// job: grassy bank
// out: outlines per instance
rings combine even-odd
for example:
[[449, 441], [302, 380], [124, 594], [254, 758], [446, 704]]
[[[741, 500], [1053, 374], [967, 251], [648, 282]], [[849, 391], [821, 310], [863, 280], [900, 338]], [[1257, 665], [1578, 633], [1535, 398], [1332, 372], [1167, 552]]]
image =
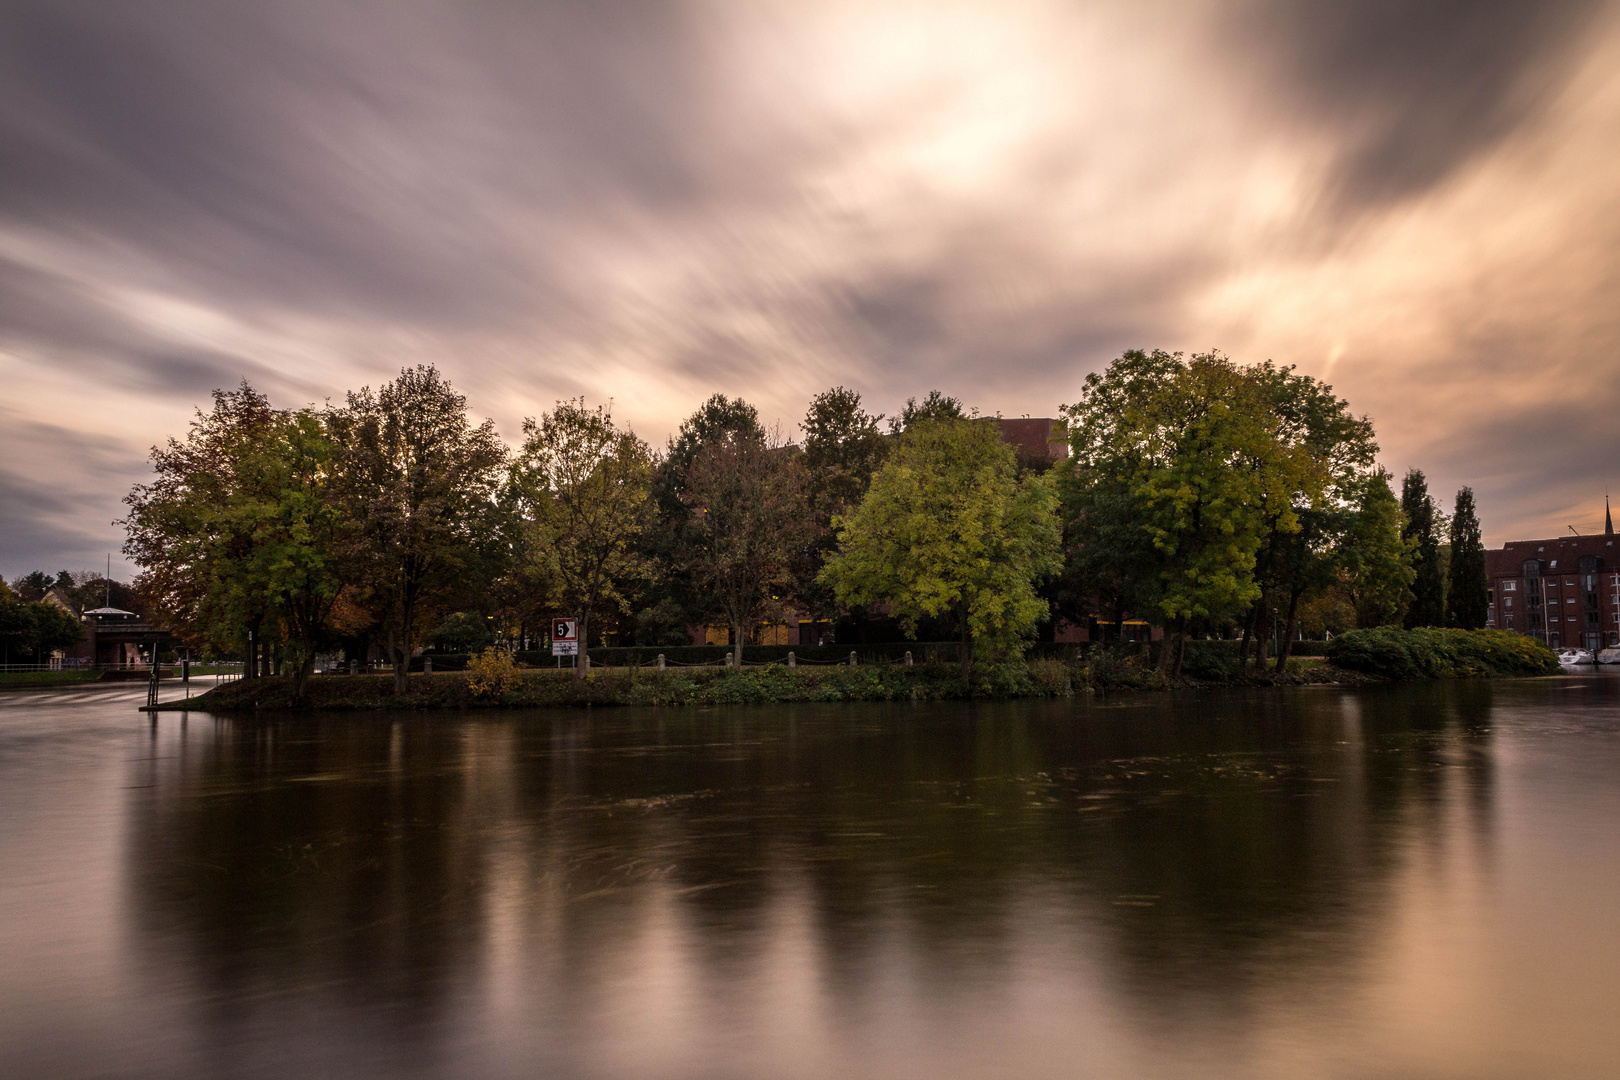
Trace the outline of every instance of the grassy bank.
[[[310, 679], [303, 708], [334, 710], [445, 709], [603, 705], [670, 706], [794, 702], [940, 700], [979, 697], [1055, 696], [1070, 693], [1070, 668], [1062, 663], [1038, 661], [982, 675], [970, 688], [964, 688], [956, 665], [795, 668], [772, 666], [732, 672], [722, 668], [665, 669], [607, 668], [591, 671], [582, 683], [575, 683], [571, 672], [541, 669], [518, 671], [508, 686], [478, 694], [468, 674], [456, 672], [410, 675], [408, 696], [394, 695], [392, 675], [325, 676]], [[165, 707], [221, 712], [295, 708], [288, 679], [235, 680], [183, 703], [171, 703]]]
[[[776, 666], [746, 669], [737, 674], [721, 668], [666, 669], [608, 668], [592, 670], [582, 684], [576, 684], [568, 671], [530, 669], [517, 672], [507, 686], [479, 692], [473, 679], [463, 672], [410, 675], [408, 696], [394, 695], [392, 675], [320, 676], [311, 679], [302, 706], [293, 702], [290, 679], [235, 680], [184, 702], [168, 703], [161, 708], [221, 712], [304, 709], [339, 710], [450, 709], [640, 705], [677, 706], [806, 702], [995, 699], [1066, 696], [1077, 691], [1184, 688], [1210, 684], [1188, 678], [1168, 682], [1150, 667], [1131, 661], [1111, 664], [1101, 670], [1084, 663], [1036, 660], [979, 673], [969, 687], [963, 687], [957, 665], [790, 668]], [[1380, 680], [1315, 664], [1292, 665], [1288, 673], [1257, 676], [1253, 681], [1266, 684], [1359, 683]]]
[[93, 671], [84, 671], [0, 672], [0, 689], [44, 688], [94, 682], [100, 678], [100, 672]]
[[294, 704], [290, 679], [233, 680], [188, 701], [168, 703], [161, 708], [224, 712], [302, 708], [327, 710], [464, 709], [488, 707], [673, 706], [807, 702], [935, 700], [1061, 696], [1088, 691], [1191, 689], [1223, 685], [1364, 685], [1389, 680], [1558, 674], [1554, 654], [1539, 642], [1509, 632], [1380, 629], [1349, 633], [1329, 644], [1329, 658], [1292, 658], [1285, 671], [1238, 669], [1232, 642], [1191, 642], [1181, 677], [1166, 678], [1141, 647], [1114, 652], [1100, 648], [1077, 661], [1038, 659], [977, 672], [970, 686], [964, 687], [956, 664], [879, 665], [826, 667], [690, 668], [600, 668], [577, 684], [568, 670], [522, 669], [510, 672], [502, 684], [482, 687], [467, 671], [410, 675], [408, 695], [395, 696], [391, 674], [312, 677], [303, 704]]

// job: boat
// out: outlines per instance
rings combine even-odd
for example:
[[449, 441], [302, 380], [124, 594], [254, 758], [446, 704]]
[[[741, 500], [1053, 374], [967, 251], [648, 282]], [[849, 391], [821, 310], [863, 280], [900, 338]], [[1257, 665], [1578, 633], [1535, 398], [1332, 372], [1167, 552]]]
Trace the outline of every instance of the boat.
[[1557, 656], [1560, 665], [1567, 666], [1589, 665], [1595, 662], [1591, 652], [1583, 649], [1573, 648], [1565, 648], [1558, 651]]
[[1620, 647], [1610, 647], [1599, 652], [1596, 657], [1597, 664], [1620, 664]]

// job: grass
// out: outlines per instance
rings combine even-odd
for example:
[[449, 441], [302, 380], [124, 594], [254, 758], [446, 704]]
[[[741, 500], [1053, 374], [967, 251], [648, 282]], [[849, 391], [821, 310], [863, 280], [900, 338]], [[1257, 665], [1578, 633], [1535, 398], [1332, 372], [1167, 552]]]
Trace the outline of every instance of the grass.
[[65, 671], [14, 672], [0, 672], [0, 688], [42, 688], [98, 681], [100, 672], [94, 671]]
[[317, 676], [310, 679], [302, 706], [294, 705], [290, 679], [235, 680], [183, 703], [187, 709], [221, 712], [302, 708], [338, 710], [446, 709], [616, 705], [674, 706], [815, 701], [945, 700], [953, 698], [1051, 696], [1070, 692], [1069, 668], [1056, 661], [1038, 661], [979, 672], [972, 686], [964, 688], [956, 665], [789, 668], [776, 665], [734, 672], [721, 668], [656, 669], [608, 668], [593, 670], [577, 685], [569, 671], [523, 670], [505, 684], [477, 693], [468, 673], [411, 674], [407, 696], [394, 695], [392, 675]]

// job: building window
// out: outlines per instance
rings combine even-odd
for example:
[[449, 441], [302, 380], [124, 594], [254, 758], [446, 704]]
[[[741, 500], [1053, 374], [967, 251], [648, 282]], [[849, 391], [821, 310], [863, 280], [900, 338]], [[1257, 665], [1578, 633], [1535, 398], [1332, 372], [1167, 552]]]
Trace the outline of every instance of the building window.
[[[1505, 619], [1505, 627], [1511, 629], [1514, 624], [1513, 616], [1509, 613]], [[1617, 621], [1620, 621], [1620, 613], [1617, 613]]]
[[1513, 597], [1503, 597], [1503, 603], [1506, 608], [1511, 608], [1513, 605]]
[[[1516, 591], [1516, 581], [1512, 580], [1502, 582], [1502, 587], [1503, 591], [1508, 592]], [[1620, 580], [1615, 583], [1620, 587]], [[1620, 579], [1619, 574], [1616, 579]]]

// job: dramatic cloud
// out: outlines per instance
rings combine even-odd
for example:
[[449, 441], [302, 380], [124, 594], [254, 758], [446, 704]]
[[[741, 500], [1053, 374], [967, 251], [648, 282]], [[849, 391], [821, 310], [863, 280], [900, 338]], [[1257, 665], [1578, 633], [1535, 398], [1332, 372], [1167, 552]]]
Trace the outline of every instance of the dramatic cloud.
[[212, 389], [247, 379], [285, 405], [319, 401], [433, 361], [507, 432], [563, 395], [606, 398], [656, 442], [713, 390], [744, 395], [791, 429], [811, 392], [843, 382], [886, 411], [936, 385], [990, 412], [1050, 414], [1124, 347], [1220, 348], [1242, 361], [1272, 358], [1325, 377], [1377, 423], [1391, 468], [1424, 467], [1438, 492], [1473, 483], [1492, 540], [1600, 520], [1620, 353], [1620, 204], [1612, 179], [1620, 127], [1620, 19], [1596, 3], [1247, 1], [1242, 3], [572, 4], [69, 3], [50, 0], [0, 12], [0, 370], [8, 387], [0, 478], [0, 573], [96, 564], [119, 537], [110, 522], [149, 445], [180, 431]]

